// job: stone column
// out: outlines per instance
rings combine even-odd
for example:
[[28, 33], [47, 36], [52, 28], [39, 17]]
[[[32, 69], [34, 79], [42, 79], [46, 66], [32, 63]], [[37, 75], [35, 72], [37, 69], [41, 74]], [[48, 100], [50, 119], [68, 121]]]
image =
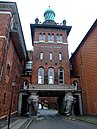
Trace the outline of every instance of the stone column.
[[36, 92], [31, 92], [30, 96], [28, 98], [29, 112], [29, 116], [36, 116], [38, 111], [38, 96]]

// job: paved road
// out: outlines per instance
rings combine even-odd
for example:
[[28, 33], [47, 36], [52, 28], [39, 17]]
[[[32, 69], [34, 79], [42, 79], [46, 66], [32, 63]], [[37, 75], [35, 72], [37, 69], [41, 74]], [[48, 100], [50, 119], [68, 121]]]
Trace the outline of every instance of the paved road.
[[95, 125], [84, 122], [76, 120], [75, 121], [69, 120], [65, 120], [65, 119], [60, 117], [57, 113], [57, 112], [50, 110], [40, 110], [40, 114], [44, 116], [44, 119], [39, 121], [36, 121], [32, 122], [28, 129], [97, 129], [97, 125]]

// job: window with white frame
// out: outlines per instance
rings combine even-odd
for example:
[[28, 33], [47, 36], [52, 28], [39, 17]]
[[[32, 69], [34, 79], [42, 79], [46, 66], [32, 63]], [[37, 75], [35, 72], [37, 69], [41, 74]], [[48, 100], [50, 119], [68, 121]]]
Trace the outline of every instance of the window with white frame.
[[40, 55], [40, 60], [43, 60], [43, 52], [41, 52]]
[[60, 43], [64, 42], [63, 41], [62, 36], [62, 34], [57, 34], [56, 37], [56, 41]]
[[43, 69], [42, 67], [38, 69], [38, 84], [44, 84], [44, 67]]
[[59, 39], [59, 34], [57, 34], [56, 36], [56, 40], [58, 43]]
[[58, 83], [60, 84], [64, 84], [64, 69], [63, 68], [59, 68], [58, 71]]
[[45, 41], [45, 33], [40, 33], [39, 36], [39, 41]]
[[62, 39], [62, 34], [60, 34], [59, 41], [62, 42], [63, 42]]
[[51, 51], [50, 53], [50, 61], [52, 61], [53, 56]]
[[54, 42], [54, 34], [52, 34], [48, 33], [48, 42]]
[[53, 68], [49, 68], [48, 71], [48, 84], [54, 84], [54, 69]]
[[59, 60], [62, 61], [62, 53], [60, 51], [59, 56]]
[[54, 34], [52, 34], [51, 37], [51, 41], [55, 42], [54, 41]]
[[25, 80], [24, 83], [24, 90], [27, 90], [28, 88], [28, 80]]

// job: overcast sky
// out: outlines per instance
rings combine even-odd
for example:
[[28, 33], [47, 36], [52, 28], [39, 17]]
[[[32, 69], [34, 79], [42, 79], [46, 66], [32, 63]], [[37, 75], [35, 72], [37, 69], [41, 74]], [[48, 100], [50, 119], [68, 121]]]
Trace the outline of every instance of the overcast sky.
[[57, 23], [61, 23], [63, 19], [66, 19], [67, 23], [68, 26], [72, 26], [71, 32], [70, 33], [68, 37], [69, 49], [69, 55], [74, 52], [77, 47], [81, 41], [96, 19], [97, 17], [97, 0], [0, 0], [1, 1], [13, 1], [17, 2], [17, 5], [20, 17], [21, 22], [24, 35], [26, 45], [28, 50], [30, 50], [32, 47], [31, 35], [30, 30], [30, 23], [35, 23], [34, 21], [37, 16], [42, 23], [44, 20], [43, 14], [50, 4], [50, 7], [54, 10], [56, 15], [55, 20]]

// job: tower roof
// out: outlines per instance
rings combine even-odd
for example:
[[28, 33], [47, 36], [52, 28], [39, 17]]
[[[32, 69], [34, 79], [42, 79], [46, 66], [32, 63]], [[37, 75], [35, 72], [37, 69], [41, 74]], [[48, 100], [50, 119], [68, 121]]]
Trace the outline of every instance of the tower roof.
[[49, 7], [44, 13], [45, 21], [54, 21], [55, 15], [55, 14], [54, 10], [50, 8], [50, 5]]

